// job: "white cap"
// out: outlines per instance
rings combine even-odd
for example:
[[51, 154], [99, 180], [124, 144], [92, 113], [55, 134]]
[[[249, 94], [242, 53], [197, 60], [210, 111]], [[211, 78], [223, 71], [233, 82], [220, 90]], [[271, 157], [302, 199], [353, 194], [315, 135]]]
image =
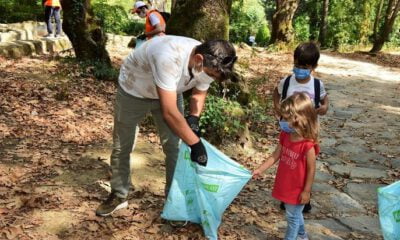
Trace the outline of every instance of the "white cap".
[[133, 11], [135, 11], [139, 8], [147, 5], [142, 1], [137, 1], [134, 5]]

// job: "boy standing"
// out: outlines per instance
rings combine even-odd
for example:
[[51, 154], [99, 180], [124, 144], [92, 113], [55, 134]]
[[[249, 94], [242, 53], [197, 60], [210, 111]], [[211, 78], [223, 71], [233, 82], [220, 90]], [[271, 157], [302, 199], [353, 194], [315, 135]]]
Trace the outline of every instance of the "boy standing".
[[[312, 72], [317, 68], [320, 55], [318, 46], [312, 42], [307, 42], [299, 45], [294, 52], [294, 63], [293, 74], [281, 80], [275, 89], [273, 95], [273, 99], [275, 115], [279, 119], [281, 118], [280, 107], [281, 102], [295, 93], [300, 92], [304, 92], [309, 96], [313, 103], [318, 115], [325, 115], [328, 110], [328, 98], [322, 81], [313, 77]], [[305, 205], [303, 212], [308, 212], [312, 209], [310, 203]], [[281, 202], [281, 209], [284, 209], [284, 206]]]

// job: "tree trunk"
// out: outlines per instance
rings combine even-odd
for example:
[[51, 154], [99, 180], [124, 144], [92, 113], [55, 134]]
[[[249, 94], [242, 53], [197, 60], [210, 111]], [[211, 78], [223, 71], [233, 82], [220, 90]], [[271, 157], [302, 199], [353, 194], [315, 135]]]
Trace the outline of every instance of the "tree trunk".
[[92, 11], [90, 7], [90, 0], [61, 0], [63, 11], [63, 25], [62, 23], [63, 30], [66, 34], [71, 42], [75, 52], [76, 58], [80, 60], [84, 60], [96, 62], [101, 62], [111, 67], [111, 61], [108, 53], [106, 49], [106, 45], [107, 37], [100, 27], [99, 22], [95, 19]]
[[327, 28], [328, 24], [327, 22], [328, 18], [329, 6], [329, 0], [323, 0], [323, 4], [322, 11], [320, 28], [319, 39], [320, 44], [321, 42], [321, 47], [325, 47], [327, 45], [326, 42]]
[[151, 6], [159, 11], [163, 11], [162, 12], [166, 11], [167, 5], [167, 4], [166, 0], [150, 0], [148, 1]]
[[229, 18], [232, 0], [176, 0], [171, 11], [171, 16], [166, 27], [167, 34], [186, 36], [199, 40], [223, 39], [227, 40], [229, 37]]
[[171, 0], [171, 9], [174, 9], [176, 5], [176, 0]]
[[310, 19], [309, 30], [310, 36], [310, 40], [316, 40], [318, 36], [317, 34], [319, 29], [320, 23], [320, 19], [318, 13], [317, 0], [315, 0], [307, 3], [308, 14]]
[[377, 10], [375, 19], [374, 24], [373, 30], [374, 30], [373, 36], [373, 40], [374, 42], [377, 41], [378, 34], [380, 22], [382, 10], [384, 2], [384, 0], [380, 0]]
[[276, 0], [276, 10], [273, 16], [272, 23], [271, 43], [282, 42], [292, 42], [294, 39], [292, 20], [299, 3], [299, 0]]
[[377, 38], [374, 42], [373, 47], [370, 51], [371, 53], [375, 53], [379, 52], [382, 48], [384, 44], [388, 39], [391, 32], [396, 18], [399, 12], [400, 8], [400, 0], [389, 0], [389, 1], [386, 13], [385, 20], [384, 24], [380, 32], [379, 36], [377, 36]]

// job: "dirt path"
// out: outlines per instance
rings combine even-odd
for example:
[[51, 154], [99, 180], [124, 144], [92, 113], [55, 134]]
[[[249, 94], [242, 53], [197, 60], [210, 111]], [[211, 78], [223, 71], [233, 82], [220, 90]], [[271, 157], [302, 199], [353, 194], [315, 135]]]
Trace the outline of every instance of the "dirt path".
[[[0, 239], [202, 239], [202, 232], [199, 226], [193, 224], [183, 229], [173, 229], [159, 218], [163, 205], [164, 165], [162, 152], [152, 131], [144, 131], [133, 155], [133, 184], [135, 188], [129, 199], [129, 208], [115, 213], [113, 217], [101, 218], [94, 216], [94, 210], [109, 192], [109, 155], [111, 151], [112, 105], [115, 86], [111, 83], [100, 83], [80, 75], [70, 66], [62, 70], [55, 59], [43, 58], [0, 61], [0, 100], [2, 104], [0, 110]], [[400, 101], [399, 97], [400, 69], [392, 69], [370, 64], [322, 55], [318, 73], [326, 85], [331, 103], [330, 113], [321, 119], [323, 127], [322, 140], [322, 153], [320, 157], [312, 201], [313, 209], [306, 217], [307, 228], [313, 240], [368, 239], [380, 239], [380, 233], [376, 207], [376, 188], [391, 182], [399, 176], [400, 160], [399, 146], [400, 142]], [[277, 203], [270, 195], [274, 176], [271, 170], [262, 181], [250, 181], [226, 212], [219, 232], [221, 239], [276, 239], [283, 236], [285, 222]], [[278, 76], [290, 69], [289, 55], [285, 55], [287, 64], [278, 66], [270, 62], [283, 57], [265, 52], [257, 56], [269, 60], [256, 65], [256, 74], [263, 74], [263, 68]], [[266, 153], [252, 149], [235, 158], [250, 168], [258, 164]], [[233, 146], [225, 150], [232, 155], [237, 147]]]
[[386, 183], [390, 183], [399, 177], [400, 159], [400, 151], [398, 147], [400, 143], [400, 69], [387, 68], [373, 64], [323, 55], [317, 70], [326, 85], [329, 96], [331, 108], [329, 114], [321, 119], [323, 124], [322, 143], [322, 155], [319, 162], [319, 169], [324, 171], [318, 172], [313, 198], [317, 210], [329, 217], [325, 219], [310, 220], [329, 229], [338, 237], [346, 239], [350, 236], [343, 233], [351, 231], [356, 238], [357, 234], [366, 235], [362, 239], [373, 239], [381, 235], [376, 206], [377, 204], [376, 189]]

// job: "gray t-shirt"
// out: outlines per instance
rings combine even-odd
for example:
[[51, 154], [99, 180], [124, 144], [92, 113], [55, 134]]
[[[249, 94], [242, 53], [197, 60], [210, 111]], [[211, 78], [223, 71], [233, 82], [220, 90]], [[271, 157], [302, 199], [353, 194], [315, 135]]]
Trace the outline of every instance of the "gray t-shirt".
[[155, 37], [147, 41], [136, 50], [133, 50], [124, 61], [120, 69], [119, 82], [122, 89], [132, 95], [141, 98], [159, 99], [156, 89], [156, 87], [169, 91], [173, 91], [181, 93], [194, 87], [202, 91], [206, 91], [209, 87], [210, 83], [204, 83], [190, 77], [188, 66], [189, 60], [194, 47], [202, 43], [198, 41], [190, 38], [169, 35], [163, 36]]

